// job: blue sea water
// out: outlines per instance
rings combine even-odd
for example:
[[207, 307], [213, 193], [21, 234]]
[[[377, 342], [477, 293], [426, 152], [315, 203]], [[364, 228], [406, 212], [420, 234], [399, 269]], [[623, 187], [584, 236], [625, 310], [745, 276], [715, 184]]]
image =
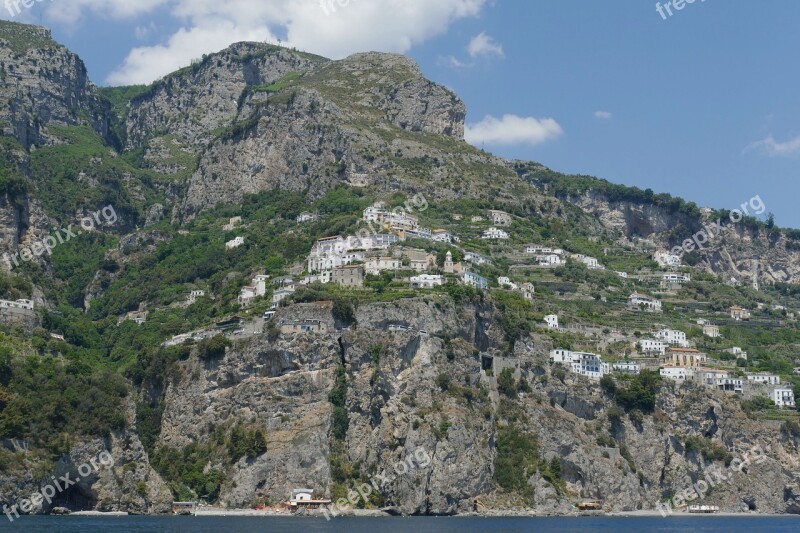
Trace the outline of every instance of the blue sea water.
[[0, 531], [81, 533], [85, 532], [122, 533], [162, 532], [167, 533], [257, 533], [329, 533], [336, 532], [359, 533], [544, 533], [633, 533], [648, 532], [669, 533], [690, 532], [713, 533], [800, 533], [800, 517], [759, 517], [753, 516], [731, 517], [585, 517], [529, 518], [423, 517], [399, 518], [352, 518], [338, 517], [327, 521], [323, 518], [229, 517], [68, 517], [22, 517], [12, 523], [6, 521], [0, 525]]

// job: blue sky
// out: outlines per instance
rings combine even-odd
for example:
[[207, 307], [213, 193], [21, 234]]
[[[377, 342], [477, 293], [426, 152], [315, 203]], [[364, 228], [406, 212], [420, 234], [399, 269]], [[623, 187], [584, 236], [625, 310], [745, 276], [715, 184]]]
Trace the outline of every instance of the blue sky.
[[418, 61], [426, 76], [455, 90], [468, 105], [469, 141], [503, 157], [538, 161], [558, 171], [586, 174], [684, 197], [705, 206], [733, 208], [758, 194], [782, 226], [800, 227], [800, 211], [793, 200], [800, 195], [800, 70], [790, 61], [800, 47], [800, 3], [790, 0], [696, 0], [662, 19], [651, 0], [531, 0], [324, 0], [178, 0], [73, 0], [38, 3], [13, 19], [52, 26], [55, 37], [81, 56], [97, 84], [148, 82], [199, 56], [241, 39], [281, 41], [334, 59], [367, 49], [402, 52]]

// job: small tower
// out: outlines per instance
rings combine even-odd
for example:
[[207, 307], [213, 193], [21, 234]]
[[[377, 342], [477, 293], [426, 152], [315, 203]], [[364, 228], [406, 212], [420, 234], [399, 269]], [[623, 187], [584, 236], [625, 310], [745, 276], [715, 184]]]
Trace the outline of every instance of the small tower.
[[446, 255], [445, 261], [444, 264], [444, 272], [447, 274], [453, 274], [454, 272], [454, 266], [451, 252], [449, 250]]

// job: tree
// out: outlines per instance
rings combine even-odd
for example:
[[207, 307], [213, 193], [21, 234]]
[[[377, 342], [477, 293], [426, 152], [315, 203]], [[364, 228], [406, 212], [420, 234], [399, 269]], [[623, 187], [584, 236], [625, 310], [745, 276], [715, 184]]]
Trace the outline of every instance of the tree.
[[508, 397], [512, 398], [516, 397], [517, 389], [513, 374], [513, 369], [507, 368], [502, 370], [497, 380], [498, 391]]
[[198, 346], [198, 355], [200, 358], [205, 360], [222, 358], [225, 354], [226, 347], [232, 346], [230, 340], [222, 334], [219, 334], [209, 339], [203, 339]]

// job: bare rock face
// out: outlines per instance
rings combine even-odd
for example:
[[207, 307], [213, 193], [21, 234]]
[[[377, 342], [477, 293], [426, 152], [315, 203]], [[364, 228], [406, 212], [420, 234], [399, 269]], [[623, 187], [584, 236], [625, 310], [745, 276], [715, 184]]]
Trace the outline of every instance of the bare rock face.
[[[549, 514], [570, 514], [575, 500], [602, 499], [605, 508], [616, 511], [649, 510], [682, 491], [691, 490], [718, 469], [726, 477], [698, 500], [726, 511], [797, 513], [798, 439], [782, 431], [779, 423], [749, 420], [736, 401], [719, 391], [663, 383], [655, 413], [638, 418], [621, 413], [597, 383], [569, 373], [561, 381], [546, 358], [552, 341], [537, 335], [517, 342], [513, 353], [503, 351], [502, 336], [484, 324], [495, 320], [494, 311], [469, 303], [456, 307], [447, 299], [429, 297], [360, 306], [357, 312], [358, 325], [348, 331], [259, 337], [230, 348], [222, 360], [202, 362], [193, 356], [181, 367], [182, 378], [168, 387], [159, 446], [181, 447], [210, 440], [213, 430], [239, 420], [266, 428], [267, 451], [257, 457], [241, 459], [227, 469], [220, 499], [229, 506], [240, 506], [268, 496], [274, 503], [288, 499], [293, 488], [307, 486], [329, 496], [338, 483], [333, 465], [349, 465], [372, 485], [382, 504], [401, 514], [449, 514], [505, 508]], [[560, 463], [563, 485], [556, 485], [539, 470], [529, 473], [534, 496], [524, 501], [498, 490], [494, 480], [498, 429], [508, 422], [511, 412], [521, 430], [537, 437], [539, 458], [547, 464], [556, 459]], [[502, 368], [511, 368], [517, 378], [524, 377], [533, 390], [511, 400], [498, 393], [496, 378], [484, 371], [487, 354], [493, 354], [495, 377]], [[340, 364], [345, 369], [347, 426], [344, 441], [334, 438], [331, 393]], [[305, 304], [281, 309], [286, 320], [313, 316], [334, 324], [328, 307]], [[687, 448], [688, 438], [705, 439], [729, 452], [731, 465]], [[407, 325], [411, 331], [388, 332], [388, 324]], [[745, 459], [745, 468], [736, 468]]]
[[281, 48], [255, 43], [239, 43], [218, 54], [207, 56], [200, 62], [166, 77], [154, 84], [147, 93], [141, 95], [132, 102], [126, 124], [128, 148], [135, 148], [147, 143], [150, 138], [165, 134], [173, 136], [183, 144], [196, 150], [212, 141], [219, 128], [227, 126], [237, 118], [241, 98], [248, 86], [270, 85], [291, 72], [306, 72], [325, 59], [314, 56], [297, 54]]
[[86, 125], [97, 131], [103, 138], [108, 138], [108, 104], [97, 96], [96, 89], [89, 79], [85, 65], [78, 57], [53, 41], [49, 29], [4, 22], [0, 22], [0, 65], [0, 125], [4, 134], [13, 136], [26, 148], [35, 145], [51, 144], [52, 139], [47, 132], [48, 125]]

